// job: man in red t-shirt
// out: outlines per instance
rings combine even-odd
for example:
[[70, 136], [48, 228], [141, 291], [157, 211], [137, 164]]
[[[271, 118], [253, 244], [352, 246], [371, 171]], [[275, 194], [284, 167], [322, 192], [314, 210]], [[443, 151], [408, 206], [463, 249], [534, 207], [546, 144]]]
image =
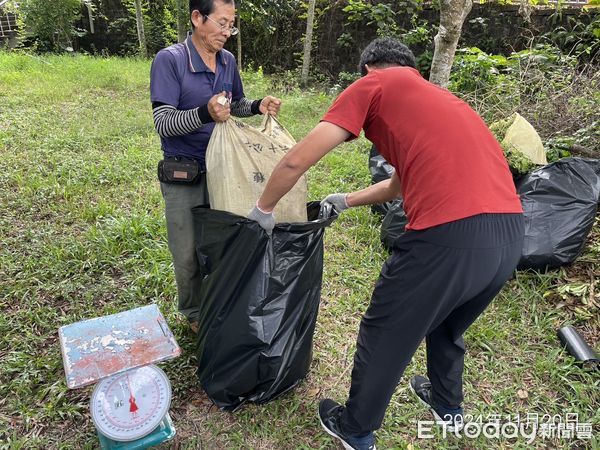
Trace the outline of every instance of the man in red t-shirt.
[[356, 138], [362, 129], [396, 171], [391, 178], [357, 192], [330, 195], [324, 200], [340, 212], [354, 206], [382, 203], [402, 196], [408, 219], [407, 232], [395, 242], [392, 255], [385, 263], [360, 326], [349, 397], [344, 406], [328, 399], [321, 400], [318, 417], [326, 431], [342, 441], [347, 448], [375, 449], [374, 430], [379, 428], [392, 395], [403, 372], [422, 340], [427, 339], [427, 377], [419, 376], [410, 379], [410, 387], [440, 423], [451, 431], [462, 425], [462, 375], [464, 364], [463, 334], [488, 305], [512, 274], [521, 255], [523, 235], [522, 209], [502, 150], [481, 118], [464, 102], [448, 91], [424, 80], [415, 68], [414, 56], [408, 48], [395, 39], [375, 39], [362, 53], [359, 68], [364, 76], [342, 92], [317, 126], [284, 157], [272, 173], [264, 192], [249, 216], [271, 233], [275, 223], [271, 212], [281, 197], [291, 189], [301, 175], [338, 144]]

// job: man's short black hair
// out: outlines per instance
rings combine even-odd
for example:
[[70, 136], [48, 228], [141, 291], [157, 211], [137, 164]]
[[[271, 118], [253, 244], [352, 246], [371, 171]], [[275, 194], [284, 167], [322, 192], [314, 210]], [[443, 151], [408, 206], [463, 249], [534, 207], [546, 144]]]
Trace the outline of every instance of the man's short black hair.
[[[213, 12], [215, 0], [189, 0], [189, 10], [190, 18], [193, 10], [198, 10], [200, 14], [203, 18], [203, 23], [207, 19], [203, 16], [208, 16]], [[216, 0], [226, 4], [234, 4], [234, 0]], [[194, 27], [193, 22], [191, 27]]]
[[365, 64], [371, 67], [392, 66], [406, 66], [416, 68], [416, 63], [414, 55], [409, 48], [398, 40], [393, 38], [379, 38], [372, 41], [363, 51], [360, 58], [359, 66], [359, 70], [363, 76], [368, 73]]

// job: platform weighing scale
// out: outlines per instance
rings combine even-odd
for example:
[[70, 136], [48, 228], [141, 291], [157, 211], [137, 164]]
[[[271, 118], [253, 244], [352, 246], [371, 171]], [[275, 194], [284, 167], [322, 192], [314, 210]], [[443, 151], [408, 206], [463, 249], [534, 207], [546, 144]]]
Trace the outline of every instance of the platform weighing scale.
[[112, 315], [86, 320], [59, 328], [60, 341], [68, 388], [78, 388], [98, 382], [93, 392], [90, 405], [92, 419], [96, 427], [102, 450], [138, 450], [150, 448], [173, 438], [176, 432], [168, 412], [171, 399], [171, 385], [165, 373], [154, 364], [180, 355], [181, 350], [157, 306], [151, 305]]

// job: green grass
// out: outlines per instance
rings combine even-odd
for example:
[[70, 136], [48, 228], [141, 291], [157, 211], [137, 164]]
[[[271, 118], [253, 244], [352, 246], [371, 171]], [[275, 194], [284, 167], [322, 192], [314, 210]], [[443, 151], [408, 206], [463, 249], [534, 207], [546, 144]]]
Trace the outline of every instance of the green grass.
[[[184, 350], [183, 356], [161, 364], [171, 379], [174, 392], [171, 414], [178, 432], [175, 442], [162, 448], [249, 448], [256, 449], [337, 448], [315, 419], [318, 399], [329, 396], [342, 401], [347, 395], [358, 324], [386, 253], [379, 242], [380, 220], [365, 207], [346, 212], [326, 233], [322, 302], [316, 330], [313, 363], [307, 379], [283, 398], [262, 406], [249, 405], [234, 414], [218, 411], [201, 391], [195, 373], [194, 338], [176, 311], [176, 293], [155, 166], [162, 154], [153, 128], [148, 93], [149, 60], [80, 57], [45, 57], [0, 53], [0, 449], [90, 449], [98, 447], [88, 408], [92, 388], [67, 390], [56, 332], [61, 325], [157, 302]], [[579, 414], [580, 422], [593, 423], [595, 440], [559, 439], [537, 440], [529, 446], [524, 439], [444, 439], [439, 432], [430, 440], [417, 438], [417, 420], [429, 419], [426, 411], [411, 398], [405, 383], [408, 377], [425, 371], [424, 348], [420, 347], [395, 394], [378, 435], [378, 448], [480, 448], [600, 447], [597, 435], [600, 424], [600, 377], [579, 367], [559, 345], [555, 330], [572, 323], [597, 347], [599, 335], [600, 228], [597, 223], [585, 254], [573, 267], [544, 274], [519, 273], [466, 335], [468, 350], [465, 374], [466, 410], [475, 414]], [[321, 199], [324, 195], [369, 185], [367, 141], [362, 138], [333, 151], [309, 173], [310, 199]], [[281, 120], [296, 138], [302, 138], [318, 121], [333, 98], [315, 91], [275, 93], [284, 99]], [[270, 93], [271, 80], [257, 73], [244, 73], [245, 91], [251, 99]], [[584, 283], [586, 292], [572, 288]]]

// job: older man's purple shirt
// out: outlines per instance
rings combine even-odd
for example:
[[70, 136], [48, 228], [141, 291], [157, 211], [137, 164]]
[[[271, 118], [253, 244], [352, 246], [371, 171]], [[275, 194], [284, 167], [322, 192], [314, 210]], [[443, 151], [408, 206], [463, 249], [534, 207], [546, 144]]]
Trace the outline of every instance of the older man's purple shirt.
[[[216, 75], [208, 68], [196, 50], [189, 34], [187, 39], [182, 43], [173, 45], [158, 52], [152, 64], [150, 78], [151, 102], [159, 102], [173, 106], [181, 110], [192, 109], [206, 104], [213, 95], [226, 91], [231, 97], [232, 101], [238, 100], [244, 97], [242, 81], [238, 71], [234, 56], [228, 51], [223, 49], [217, 53], [217, 64]], [[181, 156], [198, 160], [204, 167], [205, 153], [210, 137], [214, 127], [214, 123], [208, 123], [191, 133], [185, 135], [169, 137], [161, 137], [161, 144], [165, 157]]]

